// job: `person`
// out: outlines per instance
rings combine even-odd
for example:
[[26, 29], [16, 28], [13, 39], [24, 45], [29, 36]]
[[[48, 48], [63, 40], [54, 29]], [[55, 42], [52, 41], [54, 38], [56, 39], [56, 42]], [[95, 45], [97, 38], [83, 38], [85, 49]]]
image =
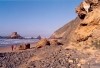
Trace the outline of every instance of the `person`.
[[12, 50], [13, 52], [14, 45], [11, 45]]

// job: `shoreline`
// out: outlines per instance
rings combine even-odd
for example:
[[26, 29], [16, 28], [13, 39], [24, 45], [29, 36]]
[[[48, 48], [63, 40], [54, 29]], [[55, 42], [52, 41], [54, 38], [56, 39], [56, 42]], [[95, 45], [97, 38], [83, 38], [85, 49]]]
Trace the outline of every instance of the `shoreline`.
[[[3, 46], [5, 47], [0, 47], [0, 53], [8, 52], [19, 52], [24, 50], [13, 49], [15, 50], [12, 51], [11, 46]], [[30, 49], [34, 47], [35, 47], [37, 42], [32, 42], [34, 43], [30, 43]], [[17, 45], [18, 46], [21, 44]], [[24, 44], [25, 44], [25, 43], [24, 42]], [[28, 50], [28, 49], [27, 48], [27, 50]]]

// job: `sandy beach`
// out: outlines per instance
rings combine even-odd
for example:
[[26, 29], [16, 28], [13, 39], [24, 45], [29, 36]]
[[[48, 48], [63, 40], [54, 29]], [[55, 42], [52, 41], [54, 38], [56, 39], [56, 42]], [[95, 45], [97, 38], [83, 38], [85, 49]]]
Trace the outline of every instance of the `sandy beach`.
[[[18, 50], [17, 48], [12, 51], [11, 46], [7, 46], [5, 47], [0, 47], [0, 53], [7, 52], [13, 52], [24, 51], [22, 50]], [[31, 43], [30, 45], [30, 49], [36, 46], [36, 43]]]

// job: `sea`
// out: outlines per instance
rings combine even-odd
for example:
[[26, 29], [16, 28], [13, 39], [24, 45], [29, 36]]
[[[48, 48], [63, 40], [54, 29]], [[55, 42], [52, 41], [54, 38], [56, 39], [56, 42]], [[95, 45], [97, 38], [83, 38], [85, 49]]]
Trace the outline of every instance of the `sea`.
[[4, 47], [14, 45], [16, 45], [28, 43], [34, 43], [39, 41], [39, 39], [0, 39], [0, 47]]

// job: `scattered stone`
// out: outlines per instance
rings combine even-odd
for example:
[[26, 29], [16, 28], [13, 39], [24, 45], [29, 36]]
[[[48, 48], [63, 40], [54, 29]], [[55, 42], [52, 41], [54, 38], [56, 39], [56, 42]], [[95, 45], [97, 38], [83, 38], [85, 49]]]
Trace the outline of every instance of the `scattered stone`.
[[78, 67], [81, 67], [81, 64], [77, 64]]
[[[1, 60], [0, 65], [0, 67], [9, 68], [80, 68], [82, 67], [85, 68], [83, 67], [87, 68], [85, 67], [89, 68], [88, 65], [89, 64], [84, 64], [85, 62], [82, 56], [81, 58], [79, 53], [81, 53], [76, 51], [78, 50], [66, 50], [61, 46], [52, 46], [54, 47], [50, 46], [46, 46], [38, 49], [35, 49], [37, 48], [27, 50], [20, 52], [11, 52], [5, 53], [0, 53], [1, 54], [4, 56], [2, 57], [0, 57], [0, 62]], [[23, 64], [24, 62], [25, 64], [26, 65], [22, 66], [19, 65]], [[82, 65], [81, 63], [80, 61], [82, 61]], [[38, 58], [33, 57], [35, 56]], [[32, 60], [30, 59], [31, 57], [32, 59]], [[88, 57], [83, 57], [86, 58]], [[21, 67], [17, 67], [19, 66], [20, 66]], [[85, 54], [84, 56], [86, 56]], [[78, 56], [75, 56], [76, 55]], [[69, 57], [66, 57], [67, 56]], [[30, 60], [32, 61], [29, 61]]]
[[73, 60], [68, 60], [69, 63], [73, 63]]
[[70, 58], [71, 55], [70, 54], [66, 54], [66, 57], [69, 58]]
[[36, 48], [40, 48], [45, 46], [49, 43], [48, 42], [46, 38], [41, 39], [36, 45]]

